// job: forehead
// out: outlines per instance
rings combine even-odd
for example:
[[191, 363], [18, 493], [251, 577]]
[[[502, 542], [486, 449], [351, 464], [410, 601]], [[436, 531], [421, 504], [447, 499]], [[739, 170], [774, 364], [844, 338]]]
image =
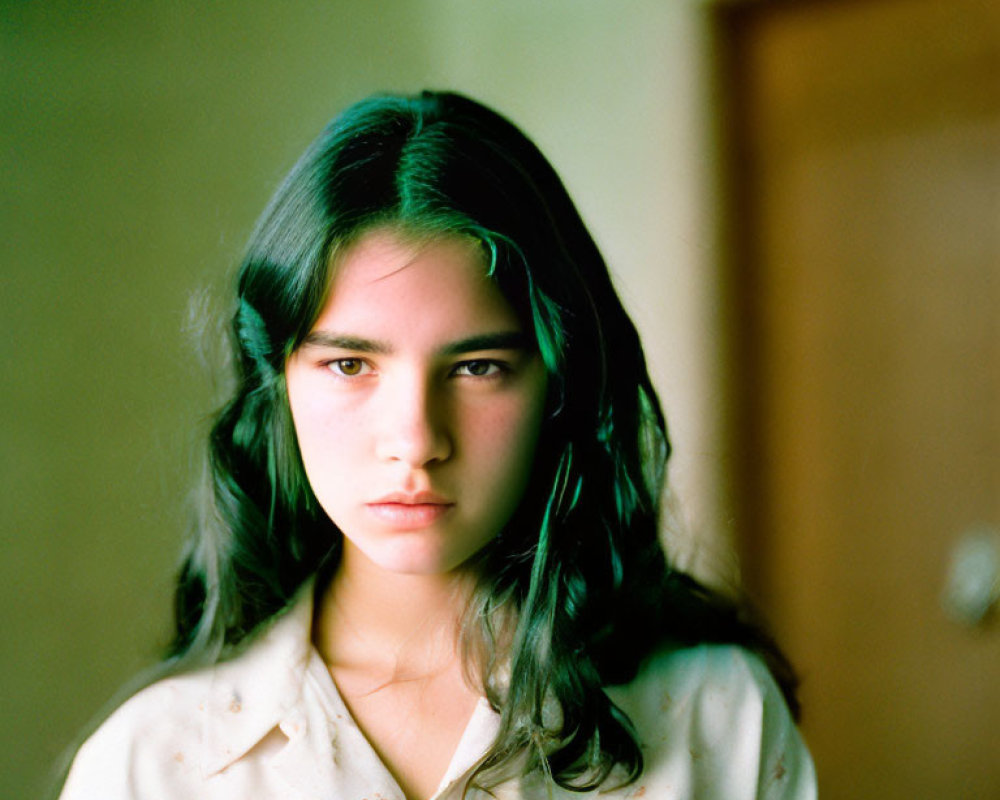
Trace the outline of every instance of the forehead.
[[470, 236], [446, 235], [419, 239], [388, 229], [380, 229], [366, 233], [334, 257], [329, 294], [313, 330], [334, 327], [362, 327], [368, 330], [411, 328], [414, 333], [436, 327], [521, 329], [517, 316], [487, 271], [486, 257], [479, 242]]

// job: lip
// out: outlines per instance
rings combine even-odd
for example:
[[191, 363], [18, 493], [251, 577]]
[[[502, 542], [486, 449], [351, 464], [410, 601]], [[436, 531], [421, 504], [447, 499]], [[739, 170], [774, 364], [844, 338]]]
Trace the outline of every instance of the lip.
[[395, 492], [366, 504], [366, 508], [380, 523], [397, 530], [415, 530], [429, 526], [450, 512], [455, 504], [446, 498], [433, 492], [424, 492], [412, 493]]
[[386, 504], [417, 505], [429, 504], [434, 505], [453, 505], [454, 503], [448, 498], [431, 491], [421, 491], [416, 493], [400, 492], [393, 492], [371, 502], [369, 505]]

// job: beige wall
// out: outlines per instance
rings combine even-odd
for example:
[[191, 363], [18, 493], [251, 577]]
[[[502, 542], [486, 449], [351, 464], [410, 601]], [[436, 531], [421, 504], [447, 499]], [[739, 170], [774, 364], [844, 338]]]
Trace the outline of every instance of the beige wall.
[[694, 1], [526, 0], [420, 0], [205, 4], [186, 1], [122, 5], [43, 2], [0, 4], [3, 217], [4, 415], [3, 466], [3, 714], [6, 740], [0, 765], [0, 796], [36, 797], [57, 754], [122, 681], [152, 659], [168, 634], [170, 584], [183, 531], [198, 428], [214, 399], [209, 381], [198, 362], [188, 319], [194, 290], [219, 285], [275, 183], [328, 117], [348, 102], [379, 88], [456, 87], [498, 106], [529, 130], [561, 171], [617, 275], [623, 295], [642, 328], [678, 450], [672, 475], [696, 530], [714, 527], [713, 473], [718, 457], [714, 428], [712, 245], [707, 215], [702, 30]]

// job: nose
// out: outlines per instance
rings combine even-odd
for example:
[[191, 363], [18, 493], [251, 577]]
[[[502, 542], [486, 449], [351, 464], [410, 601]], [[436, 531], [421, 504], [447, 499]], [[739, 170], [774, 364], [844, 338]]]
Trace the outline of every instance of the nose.
[[453, 443], [448, 421], [448, 408], [444, 398], [434, 391], [433, 380], [415, 374], [384, 385], [379, 411], [378, 432], [376, 442], [376, 456], [379, 460], [401, 462], [412, 468], [421, 468], [449, 459], [453, 450]]

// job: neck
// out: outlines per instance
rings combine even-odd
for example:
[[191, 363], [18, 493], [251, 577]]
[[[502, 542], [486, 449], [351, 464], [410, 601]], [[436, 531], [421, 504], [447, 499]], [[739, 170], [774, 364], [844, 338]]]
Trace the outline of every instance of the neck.
[[411, 679], [432, 673], [454, 663], [458, 655], [457, 631], [467, 601], [470, 581], [468, 577], [455, 573], [443, 575], [414, 575], [394, 573], [382, 569], [345, 541], [342, 558], [329, 584], [318, 600], [314, 616], [313, 639], [321, 655], [331, 667], [366, 673], [377, 683]]

